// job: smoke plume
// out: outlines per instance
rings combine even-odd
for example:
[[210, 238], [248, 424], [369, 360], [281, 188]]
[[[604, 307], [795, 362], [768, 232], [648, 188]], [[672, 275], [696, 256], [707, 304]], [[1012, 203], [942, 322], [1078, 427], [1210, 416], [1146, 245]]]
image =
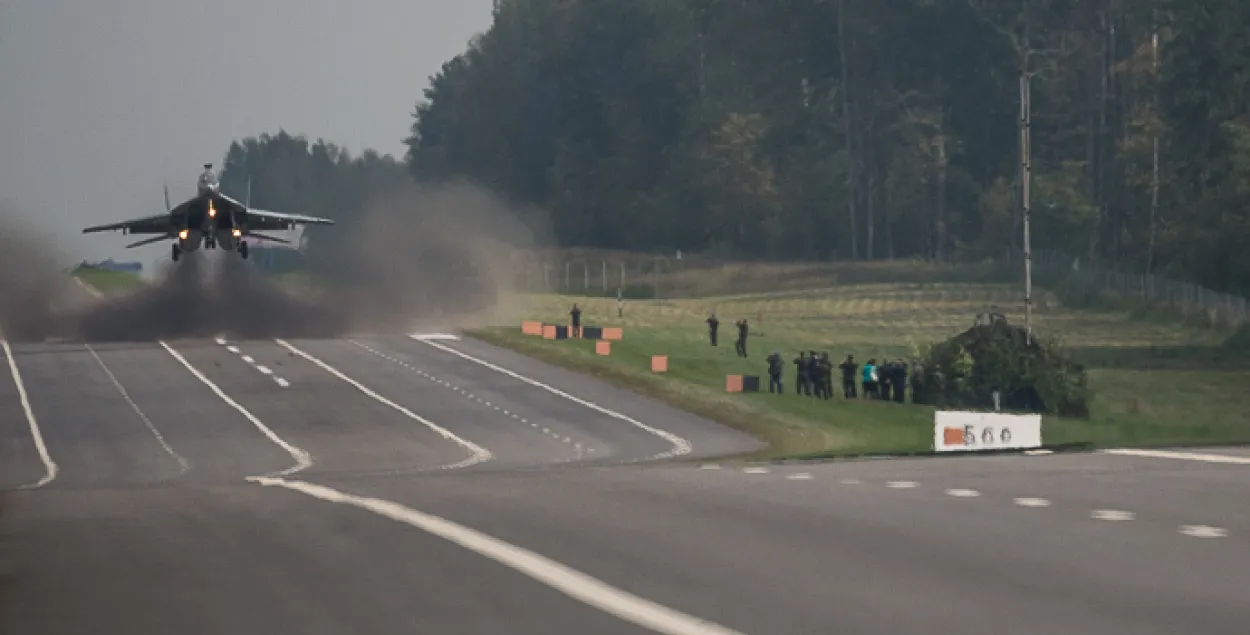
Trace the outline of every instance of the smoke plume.
[[0, 210], [0, 326], [8, 339], [33, 341], [55, 338], [91, 341], [127, 341], [224, 336], [238, 338], [301, 337], [324, 338], [363, 333], [409, 332], [415, 329], [468, 327], [510, 318], [510, 300], [514, 287], [514, 256], [537, 245], [540, 239], [531, 229], [533, 222], [477, 187], [461, 184], [436, 187], [411, 186], [382, 195], [356, 213], [347, 214], [333, 227], [319, 228], [305, 260], [316, 281], [304, 289], [281, 283], [235, 253], [201, 249], [163, 267], [153, 284], [128, 293], [92, 299], [52, 263], [50, 245], [41, 245], [37, 233], [8, 210]]

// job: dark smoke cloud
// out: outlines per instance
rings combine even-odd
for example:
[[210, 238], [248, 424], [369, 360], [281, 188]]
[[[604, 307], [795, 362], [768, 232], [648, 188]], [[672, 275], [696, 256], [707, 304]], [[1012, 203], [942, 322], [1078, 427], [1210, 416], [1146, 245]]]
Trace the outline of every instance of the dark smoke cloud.
[[33, 266], [42, 252], [34, 233], [8, 214], [0, 218], [1, 295], [0, 326], [11, 340], [41, 340], [49, 338], [94, 341], [134, 341], [223, 335], [238, 338], [301, 337], [336, 337], [354, 333], [406, 332], [419, 328], [470, 326], [508, 317], [514, 275], [513, 254], [536, 246], [540, 235], [532, 231], [534, 214], [526, 219], [485, 192], [467, 184], [430, 188], [413, 186], [385, 194], [348, 219], [320, 232], [309, 256], [310, 266], [321, 275], [316, 289], [297, 291], [280, 285], [233, 252], [199, 250], [165, 266], [154, 283], [135, 292], [82, 303], [83, 290], [73, 288], [63, 273], [48, 265]]

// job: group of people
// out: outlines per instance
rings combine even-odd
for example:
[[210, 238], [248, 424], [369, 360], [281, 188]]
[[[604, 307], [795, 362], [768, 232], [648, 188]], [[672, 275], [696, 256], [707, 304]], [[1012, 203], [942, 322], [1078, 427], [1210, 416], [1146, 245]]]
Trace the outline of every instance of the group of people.
[[[910, 368], [902, 359], [887, 360], [880, 364], [874, 359], [868, 360], [861, 370], [851, 354], [838, 367], [842, 377], [842, 390], [844, 398], [857, 398], [861, 389], [864, 398], [904, 403]], [[791, 361], [796, 366], [795, 393], [823, 399], [831, 399], [833, 395], [833, 367], [827, 352], [799, 351], [799, 356]], [[774, 351], [768, 358], [769, 392], [784, 393], [783, 382], [784, 361], [779, 351]], [[919, 363], [915, 363], [911, 375], [913, 394], [924, 376]]]
[[[913, 362], [911, 369], [903, 359], [886, 360], [879, 364], [876, 359], [870, 359], [861, 369], [851, 354], [837, 367], [841, 372], [844, 398], [858, 398], [862, 391], [863, 398], [904, 403], [910, 374], [913, 394], [918, 391], [923, 375], [919, 362]], [[792, 362], [796, 368], [795, 393], [829, 400], [833, 396], [833, 367], [828, 352], [801, 351]], [[783, 374], [785, 363], [778, 350], [768, 356], [769, 392], [783, 394]], [[744, 318], [734, 323], [738, 330], [736, 352], [739, 357], [747, 358], [746, 342], [749, 331], [748, 320]], [[717, 347], [719, 320], [713, 312], [706, 320], [711, 345]]]

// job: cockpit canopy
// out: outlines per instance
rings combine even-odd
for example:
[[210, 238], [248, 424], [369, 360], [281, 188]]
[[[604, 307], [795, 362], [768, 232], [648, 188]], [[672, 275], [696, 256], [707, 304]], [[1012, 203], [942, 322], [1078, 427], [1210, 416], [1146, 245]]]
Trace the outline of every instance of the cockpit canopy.
[[216, 176], [210, 169], [201, 174], [199, 181], [199, 185], [202, 187], [215, 187], [218, 181]]

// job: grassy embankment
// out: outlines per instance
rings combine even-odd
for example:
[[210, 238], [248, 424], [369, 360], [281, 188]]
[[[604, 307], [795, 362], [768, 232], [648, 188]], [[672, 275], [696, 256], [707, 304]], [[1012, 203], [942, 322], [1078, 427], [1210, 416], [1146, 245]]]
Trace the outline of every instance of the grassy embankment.
[[[825, 351], [837, 362], [851, 352], [861, 364], [869, 358], [912, 357], [920, 345], [946, 338], [969, 327], [977, 313], [995, 305], [1015, 323], [1024, 321], [1019, 312], [1002, 308], [1018, 305], [1019, 290], [996, 284], [855, 284], [784, 292], [663, 301], [626, 300], [623, 317], [617, 318], [616, 299], [535, 293], [518, 297], [520, 312], [528, 318], [566, 324], [569, 307], [575, 300], [583, 309], [583, 324], [624, 327], [625, 336], [608, 357], [596, 356], [592, 341], [547, 341], [520, 333], [519, 325], [476, 330], [470, 335], [555, 364], [593, 375], [753, 434], [771, 444], [758, 458], [913, 452], [931, 449], [933, 410], [928, 407], [835, 399], [824, 401], [794, 395], [793, 359], [799, 349]], [[1221, 346], [1229, 334], [1173, 322], [1137, 319], [1128, 312], [1068, 311], [1043, 294], [1035, 312], [1035, 330], [1043, 337], [1056, 336], [1090, 367], [1090, 383], [1096, 394], [1089, 420], [1046, 418], [1043, 431], [1046, 444], [1088, 442], [1096, 446], [1189, 444], [1250, 441], [1249, 395], [1250, 360]], [[775, 349], [787, 360], [786, 394], [726, 394], [725, 375], [741, 372], [766, 376], [764, 358]], [[752, 324], [748, 361], [734, 355], [735, 320], [747, 316]], [[710, 347], [703, 321], [713, 309], [722, 321], [720, 347]], [[652, 354], [669, 355], [669, 373], [651, 374], [649, 361]], [[709, 280], [707, 287], [724, 287]]]
[[143, 286], [147, 283], [138, 275], [130, 272], [101, 269], [90, 267], [77, 267], [72, 274], [95, 289], [106, 294], [130, 291]]

